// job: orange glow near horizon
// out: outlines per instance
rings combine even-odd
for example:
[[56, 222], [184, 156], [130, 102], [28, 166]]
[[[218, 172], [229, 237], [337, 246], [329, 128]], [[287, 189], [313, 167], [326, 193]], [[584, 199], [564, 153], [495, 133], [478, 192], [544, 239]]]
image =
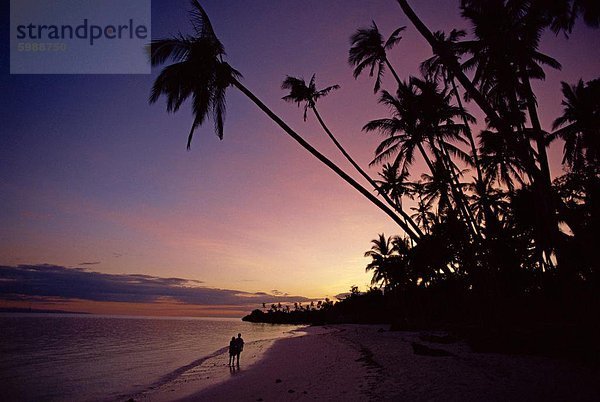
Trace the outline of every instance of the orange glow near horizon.
[[13, 308], [39, 310], [58, 310], [73, 313], [81, 313], [107, 315], [148, 316], [197, 317], [211, 317], [240, 318], [248, 314], [253, 309], [259, 306], [202, 306], [180, 303], [166, 302], [144, 303], [109, 302], [99, 302], [74, 299], [68, 300], [47, 302], [39, 301], [34, 302], [14, 301], [0, 301], [0, 308], [4, 308], [9, 309]]
[[[139, 274], [197, 280], [208, 288], [332, 298], [356, 285], [364, 291], [372, 276], [364, 271], [369, 259], [362, 256], [378, 233], [400, 234], [400, 228], [382, 212], [294, 142], [235, 88], [228, 89], [224, 140], [217, 140], [210, 120], [197, 129], [190, 153], [184, 148], [193, 119], [187, 102], [176, 115], [166, 113], [164, 99], [149, 107], [147, 98], [159, 68], [150, 75], [43, 76], [9, 75], [6, 59], [0, 85], [6, 91], [0, 156], [4, 172], [0, 185], [4, 205], [0, 214], [0, 265], [51, 264], [110, 274]], [[350, 34], [375, 20], [384, 35], [405, 24], [402, 41], [390, 52], [390, 60], [402, 78], [417, 74], [419, 63], [431, 55], [431, 50], [393, 2], [331, 1], [290, 2], [258, 2], [206, 0], [202, 2], [226, 49], [229, 62], [244, 75], [244, 84], [307, 140], [360, 182], [364, 183], [323, 132], [311, 114], [304, 123], [301, 108], [282, 101], [281, 81], [288, 75], [310, 78], [315, 72], [318, 88], [338, 84], [342, 87], [318, 102], [319, 111], [344, 148], [375, 178], [380, 167], [368, 167], [381, 136], [361, 132], [364, 123], [388, 114], [378, 103], [368, 72], [355, 80], [347, 62]], [[557, 58], [563, 65], [562, 71], [547, 71], [546, 82], [535, 82], [543, 126], [548, 129], [561, 111], [560, 82], [595, 78], [600, 67], [592, 31], [579, 26], [569, 40], [546, 34], [540, 50]], [[38, 304], [33, 307], [108, 314], [241, 317], [258, 306], [204, 306], [170, 303], [126, 303], [73, 300]], [[153, 38], [189, 31], [187, 1], [153, 2]], [[455, 2], [424, 1], [413, 2], [416, 11], [433, 30], [468, 27], [459, 17]], [[553, 176], [561, 175], [561, 143], [552, 144], [549, 154]], [[416, 159], [412, 173], [416, 179], [426, 170], [424, 163]], [[382, 88], [391, 89], [394, 81], [387, 71]], [[29, 308], [29, 303], [2, 301], [2, 305]], [[483, 122], [476, 105], [469, 103], [468, 109]]]

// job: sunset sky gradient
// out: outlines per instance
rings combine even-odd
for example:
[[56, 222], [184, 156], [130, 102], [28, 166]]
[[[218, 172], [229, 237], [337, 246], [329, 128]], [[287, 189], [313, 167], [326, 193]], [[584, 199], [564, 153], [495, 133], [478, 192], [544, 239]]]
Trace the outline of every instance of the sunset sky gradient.
[[[189, 152], [184, 148], [192, 119], [188, 104], [175, 115], [166, 114], [164, 100], [148, 106], [149, 91], [159, 68], [150, 75], [10, 75], [8, 53], [8, 2], [2, 2], [2, 57], [0, 61], [0, 172], [0, 283], [6, 269], [23, 264], [47, 264], [109, 275], [136, 274], [201, 281], [200, 287], [264, 294], [287, 294], [310, 298], [333, 297], [355, 285], [364, 288], [370, 281], [363, 254], [378, 233], [399, 234], [399, 229], [391, 220], [297, 145], [234, 88], [229, 89], [224, 141], [218, 141], [210, 122], [198, 130]], [[373, 93], [373, 80], [364, 75], [355, 81], [347, 61], [350, 34], [375, 20], [384, 35], [406, 24], [403, 39], [388, 56], [402, 78], [417, 72], [418, 64], [432, 54], [429, 47], [413, 28], [395, 1], [328, 0], [232, 1], [201, 1], [226, 49], [228, 62], [244, 75], [243, 83], [316, 147], [351, 173], [351, 168], [339, 154], [311, 116], [303, 123], [301, 109], [282, 101], [281, 81], [288, 75], [309, 77], [316, 72], [318, 88], [338, 84], [342, 87], [318, 103], [319, 110], [340, 141], [362, 166], [367, 167], [379, 138], [360, 131], [367, 121], [387, 115]], [[599, 34], [579, 23], [568, 41], [548, 33], [542, 40], [541, 51], [560, 60], [563, 71], [546, 70], [546, 83], [535, 82], [543, 128], [550, 129], [551, 121], [561, 113], [560, 81], [596, 78], [600, 69]], [[188, 0], [152, 1], [152, 32], [154, 39], [188, 31]], [[459, 18], [458, 1], [417, 0], [409, 3], [432, 30], [470, 27]], [[93, 303], [109, 303], [98, 312], [148, 313], [143, 307], [126, 304], [130, 301], [95, 301], [78, 298], [77, 309], [94, 311]], [[192, 315], [239, 315], [242, 307], [259, 306], [261, 297], [246, 304], [235, 301], [235, 314], [212, 306], [212, 313], [202, 313], [205, 304], [196, 301]], [[553, 176], [560, 175], [561, 143], [550, 149]], [[0, 295], [0, 306], [17, 305], [4, 291]], [[382, 87], [393, 90], [392, 78], [387, 74]], [[469, 103], [469, 111], [481, 118], [477, 106]], [[414, 172], [424, 171], [419, 160]], [[60, 306], [69, 308], [66, 297]], [[172, 307], [165, 314], [177, 314]]]

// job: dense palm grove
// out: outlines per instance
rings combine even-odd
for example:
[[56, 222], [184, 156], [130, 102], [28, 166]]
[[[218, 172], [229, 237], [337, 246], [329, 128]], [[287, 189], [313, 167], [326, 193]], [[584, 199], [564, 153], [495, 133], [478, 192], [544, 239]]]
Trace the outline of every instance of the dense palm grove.
[[[417, 294], [428, 295], [422, 304], [438, 303], [440, 312], [442, 304], [466, 298], [469, 306], [480, 305], [479, 313], [493, 320], [525, 313], [539, 314], [544, 305], [557, 314], [557, 304], [564, 315], [576, 314], [587, 308], [597, 312], [597, 293], [600, 288], [600, 273], [594, 248], [599, 237], [600, 161], [600, 80], [562, 84], [564, 111], [547, 130], [541, 126], [531, 81], [544, 79], [546, 68], [560, 69], [560, 62], [538, 50], [540, 36], [548, 29], [568, 34], [579, 11], [590, 25], [598, 26], [598, 5], [584, 2], [565, 3], [562, 10], [552, 10], [534, 1], [490, 1], [461, 1], [462, 16], [471, 25], [473, 34], [468, 39], [465, 31], [432, 32], [434, 55], [420, 64], [422, 76], [398, 80], [394, 93], [381, 91], [380, 102], [390, 108], [390, 116], [366, 123], [364, 131], [381, 133], [384, 139], [376, 150], [373, 164], [382, 164], [378, 190], [386, 192], [400, 208], [404, 199], [416, 201], [410, 224], [422, 232], [416, 241], [409, 236], [379, 236], [365, 255], [373, 259], [366, 269], [373, 272], [373, 284], [380, 284], [386, 291], [403, 295], [406, 314], [417, 312], [420, 307], [414, 303]], [[381, 69], [388, 63], [386, 44], [375, 24], [354, 34], [349, 61], [356, 66], [355, 76], [367, 65]], [[566, 173], [552, 181], [546, 151], [553, 141], [564, 142], [563, 166]], [[465, 109], [465, 102], [478, 104], [487, 116], [483, 131]], [[410, 168], [417, 157], [424, 160], [428, 169], [419, 176]], [[470, 75], [471, 88], [460, 90], [459, 75]]]
[[[378, 300], [394, 321], [408, 323], [457, 320], [488, 321], [528, 319], [568, 320], [597, 313], [600, 282], [597, 255], [600, 191], [600, 79], [562, 84], [564, 114], [556, 117], [551, 127], [542, 127], [532, 81], [544, 79], [547, 69], [560, 69], [559, 61], [539, 50], [540, 37], [546, 32], [568, 36], [578, 20], [598, 28], [600, 8], [597, 2], [582, 0], [559, 1], [523, 0], [461, 0], [460, 10], [471, 31], [431, 32], [417, 17], [406, 0], [397, 0], [399, 7], [432, 48], [432, 56], [421, 63], [419, 76], [401, 77], [391, 61], [394, 48], [401, 46], [402, 26], [385, 38], [375, 23], [352, 34], [348, 60], [356, 78], [365, 73], [374, 78], [374, 91], [390, 113], [365, 124], [362, 130], [382, 138], [371, 163], [379, 169], [378, 177], [371, 177], [344, 149], [317, 109], [317, 102], [339, 86], [317, 89], [315, 75], [309, 81], [288, 75], [281, 88], [289, 92], [283, 99], [303, 107], [305, 121], [310, 110], [336, 147], [371, 187], [365, 187], [315, 149], [239, 82], [242, 75], [224, 61], [224, 48], [216, 36], [202, 7], [194, 0], [191, 21], [196, 35], [153, 41], [151, 48], [152, 65], [160, 65], [170, 58], [175, 63], [165, 68], [156, 80], [151, 97], [152, 103], [165, 94], [169, 111], [175, 111], [191, 96], [195, 119], [190, 134], [212, 114], [217, 134], [222, 138], [226, 91], [231, 85], [241, 91], [291, 137], [384, 212], [399, 226], [398, 236], [378, 235], [365, 255], [372, 259], [366, 269], [373, 273], [372, 284], [382, 291], [370, 291], [369, 300]], [[547, 153], [549, 145], [556, 141], [563, 145], [563, 175], [552, 179]], [[486, 120], [477, 122], [467, 109], [480, 109]], [[415, 169], [416, 162], [426, 167], [425, 172]], [[383, 83], [387, 71], [393, 78]]]

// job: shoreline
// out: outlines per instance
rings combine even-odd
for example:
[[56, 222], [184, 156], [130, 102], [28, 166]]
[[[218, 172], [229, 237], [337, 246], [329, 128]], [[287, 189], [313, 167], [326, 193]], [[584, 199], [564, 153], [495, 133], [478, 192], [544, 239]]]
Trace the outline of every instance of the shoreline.
[[246, 343], [240, 359], [240, 368], [228, 366], [228, 347], [221, 348], [208, 355], [195, 360], [187, 365], [165, 375], [146, 389], [132, 395], [124, 395], [124, 400], [145, 401], [157, 401], [161, 402], [181, 400], [204, 390], [226, 382], [248, 370], [264, 358], [266, 353], [274, 343], [280, 340], [304, 336], [307, 328], [302, 327], [285, 333], [284, 337], [280, 338], [259, 340]]
[[231, 400], [254, 401], [335, 400], [349, 401], [408, 400], [504, 401], [508, 400], [581, 401], [596, 401], [600, 393], [600, 372], [568, 360], [538, 356], [473, 352], [464, 341], [458, 340], [447, 343], [435, 343], [443, 333], [427, 332], [389, 331], [386, 325], [359, 325], [346, 324], [305, 328], [305, 335], [255, 342], [242, 353], [241, 370], [232, 373], [227, 366], [227, 354], [217, 355], [164, 386], [133, 398], [137, 401], [224, 401]]

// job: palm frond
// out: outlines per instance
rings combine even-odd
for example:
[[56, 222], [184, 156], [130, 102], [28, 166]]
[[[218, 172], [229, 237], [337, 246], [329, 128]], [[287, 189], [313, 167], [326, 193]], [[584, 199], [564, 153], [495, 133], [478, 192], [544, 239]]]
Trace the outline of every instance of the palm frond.
[[193, 27], [196, 33], [199, 37], [212, 37], [216, 39], [216, 36], [209, 18], [207, 14], [203, 8], [197, 0], [191, 0], [192, 9], [189, 12], [189, 17]]
[[187, 98], [192, 94], [194, 87], [189, 80], [180, 79], [188, 76], [191, 69], [190, 62], [179, 62], [166, 67], [163, 69], [154, 82], [149, 99], [149, 103], [154, 103], [164, 94], [167, 98], [167, 112], [172, 113], [176, 112]]
[[171, 38], [152, 40], [150, 44], [146, 47], [150, 54], [150, 61], [152, 66], [156, 66], [161, 65], [169, 59], [175, 62], [180, 62], [185, 60], [188, 56], [192, 46], [192, 40], [181, 35], [175, 36]]
[[406, 29], [406, 26], [402, 26], [393, 31], [389, 38], [386, 41], [384, 45], [384, 49], [389, 50], [401, 40], [402, 38], [399, 34]]
[[340, 89], [340, 86], [336, 84], [325, 88], [316, 92], [315, 97], [318, 98], [323, 97], [329, 94], [331, 91]]

